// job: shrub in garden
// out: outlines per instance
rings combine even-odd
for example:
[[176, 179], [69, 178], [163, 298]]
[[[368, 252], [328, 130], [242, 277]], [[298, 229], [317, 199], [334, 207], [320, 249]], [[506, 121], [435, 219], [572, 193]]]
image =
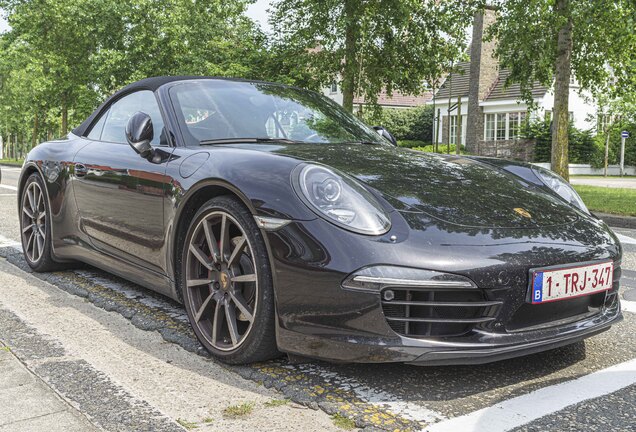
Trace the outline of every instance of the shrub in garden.
[[417, 145], [428, 144], [432, 142], [433, 117], [433, 110], [431, 106], [419, 106], [421, 107], [400, 109], [396, 108], [379, 108], [378, 112], [371, 111], [365, 112], [362, 117], [363, 121], [369, 125], [380, 125], [384, 127], [394, 135], [398, 141], [404, 142], [403, 147], [411, 147], [415, 145], [410, 143], [410, 141], [416, 141]]
[[[603, 146], [599, 146], [599, 140], [595, 138], [591, 131], [583, 131], [578, 129], [571, 124], [569, 128], [569, 159], [570, 163], [596, 165], [600, 159], [602, 165]], [[522, 134], [524, 138], [532, 139], [536, 142], [533, 162], [550, 162], [551, 158], [551, 153], [552, 137], [549, 122], [540, 119], [533, 121], [527, 123], [523, 128]]]

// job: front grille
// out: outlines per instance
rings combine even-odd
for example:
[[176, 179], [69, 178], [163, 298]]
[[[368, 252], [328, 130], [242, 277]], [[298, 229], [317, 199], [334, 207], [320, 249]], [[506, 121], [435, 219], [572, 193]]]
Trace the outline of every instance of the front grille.
[[510, 332], [516, 332], [532, 330], [539, 328], [544, 328], [578, 320], [600, 313], [604, 307], [613, 302], [613, 295], [618, 292], [621, 274], [621, 268], [619, 263], [615, 263], [613, 277], [613, 288], [609, 291], [552, 302], [537, 304], [526, 303], [525, 296], [527, 291], [523, 291], [524, 299], [520, 301], [520, 305], [508, 320], [505, 325], [506, 330]]
[[[454, 289], [442, 288], [438, 289], [400, 288], [388, 288], [382, 291], [382, 306], [385, 317], [389, 325], [395, 332], [404, 336], [415, 337], [437, 337], [460, 336], [470, 332], [475, 326], [493, 321], [498, 307], [503, 303], [499, 301], [486, 301], [482, 291], [477, 289]], [[393, 299], [386, 300], [391, 297], [384, 294], [388, 291], [393, 291]]]
[[506, 325], [506, 329], [511, 332], [515, 331], [526, 330], [536, 327], [544, 326], [550, 323], [560, 323], [570, 318], [582, 318], [589, 314], [598, 313], [605, 301], [606, 295], [605, 291], [596, 294], [541, 304], [533, 304], [527, 303], [520, 306]]

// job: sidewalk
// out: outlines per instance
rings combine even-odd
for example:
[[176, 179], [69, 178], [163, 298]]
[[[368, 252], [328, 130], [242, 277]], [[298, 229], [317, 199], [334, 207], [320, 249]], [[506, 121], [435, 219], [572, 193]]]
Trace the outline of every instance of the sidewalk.
[[15, 432], [25, 431], [32, 432], [73, 432], [94, 431], [98, 430], [83, 416], [79, 412], [63, 401], [47, 385], [34, 375], [11, 353], [10, 348], [0, 343], [0, 432], [10, 431]]
[[570, 176], [570, 183], [574, 185], [582, 185], [613, 188], [619, 188], [636, 189], [636, 177], [622, 177], [611, 176], [607, 177], [597, 176]]

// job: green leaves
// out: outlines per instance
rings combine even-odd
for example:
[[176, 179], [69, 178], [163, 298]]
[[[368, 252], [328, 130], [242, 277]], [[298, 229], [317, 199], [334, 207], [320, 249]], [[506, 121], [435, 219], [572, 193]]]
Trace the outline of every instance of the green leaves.
[[[245, 77], [260, 77], [266, 53], [264, 36], [243, 13], [250, 0], [1, 0], [0, 6], [7, 15], [12, 30], [0, 36], [0, 134], [18, 136], [21, 142], [40, 141], [50, 136], [62, 135], [79, 123], [107, 96], [128, 83], [148, 76], [167, 75], [215, 75]], [[62, 123], [68, 116], [68, 125]]]
[[375, 104], [379, 94], [385, 87], [389, 94], [398, 91], [408, 94], [420, 94], [449, 70], [450, 66], [464, 56], [467, 42], [466, 30], [471, 23], [474, 13], [482, 2], [473, 0], [465, 1], [379, 0], [374, 1], [342, 0], [317, 1], [313, 0], [278, 0], [273, 3], [273, 16], [271, 20], [275, 36], [275, 45], [286, 47], [296, 54], [294, 58], [298, 69], [309, 71], [316, 87], [327, 86], [333, 79], [341, 82], [346, 99], [355, 95], [363, 97], [366, 103]]
[[572, 75], [582, 87], [595, 93], [610, 93], [616, 95], [626, 91], [633, 92], [636, 84], [633, 80], [633, 66], [631, 59], [636, 48], [636, 5], [627, 0], [570, 1], [564, 16], [554, 11], [555, 0], [496, 0], [495, 4], [498, 9], [498, 21], [490, 28], [489, 36], [497, 40], [496, 54], [502, 66], [511, 70], [510, 82], [519, 82], [526, 91], [526, 99], [530, 99], [529, 90], [535, 81], [549, 86], [553, 84], [557, 54], [557, 34], [567, 18], [573, 21]]
[[552, 142], [552, 168], [567, 179], [568, 173], [568, 97], [572, 80], [580, 85], [580, 89], [592, 92], [597, 99], [601, 97], [614, 99], [628, 93], [634, 94], [636, 89], [634, 75], [636, 63], [632, 59], [636, 44], [635, 16], [636, 10], [634, 3], [628, 0], [601, 0], [587, 1], [565, 0], [497, 0], [498, 20], [489, 30], [489, 37], [497, 41], [496, 53], [502, 66], [511, 70], [508, 83], [519, 82], [525, 99], [531, 106], [533, 101], [530, 90], [536, 82], [551, 87], [554, 82], [554, 122]]

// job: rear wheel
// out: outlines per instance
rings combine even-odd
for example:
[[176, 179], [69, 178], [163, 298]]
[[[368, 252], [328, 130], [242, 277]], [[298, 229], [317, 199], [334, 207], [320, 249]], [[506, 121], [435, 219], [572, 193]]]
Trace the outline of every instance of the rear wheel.
[[186, 236], [181, 261], [181, 283], [183, 299], [192, 326], [202, 344], [215, 356], [228, 363], [238, 364], [266, 360], [277, 355], [274, 324], [274, 306], [272, 276], [263, 238], [250, 213], [241, 202], [232, 197], [224, 196], [209, 200], [195, 215]]
[[43, 182], [39, 174], [34, 173], [27, 180], [22, 193], [20, 215], [21, 240], [25, 258], [29, 266], [36, 272], [45, 272], [60, 269], [61, 265], [55, 262], [52, 257], [51, 237], [51, 228], [50, 211], [46, 197], [46, 190]]

